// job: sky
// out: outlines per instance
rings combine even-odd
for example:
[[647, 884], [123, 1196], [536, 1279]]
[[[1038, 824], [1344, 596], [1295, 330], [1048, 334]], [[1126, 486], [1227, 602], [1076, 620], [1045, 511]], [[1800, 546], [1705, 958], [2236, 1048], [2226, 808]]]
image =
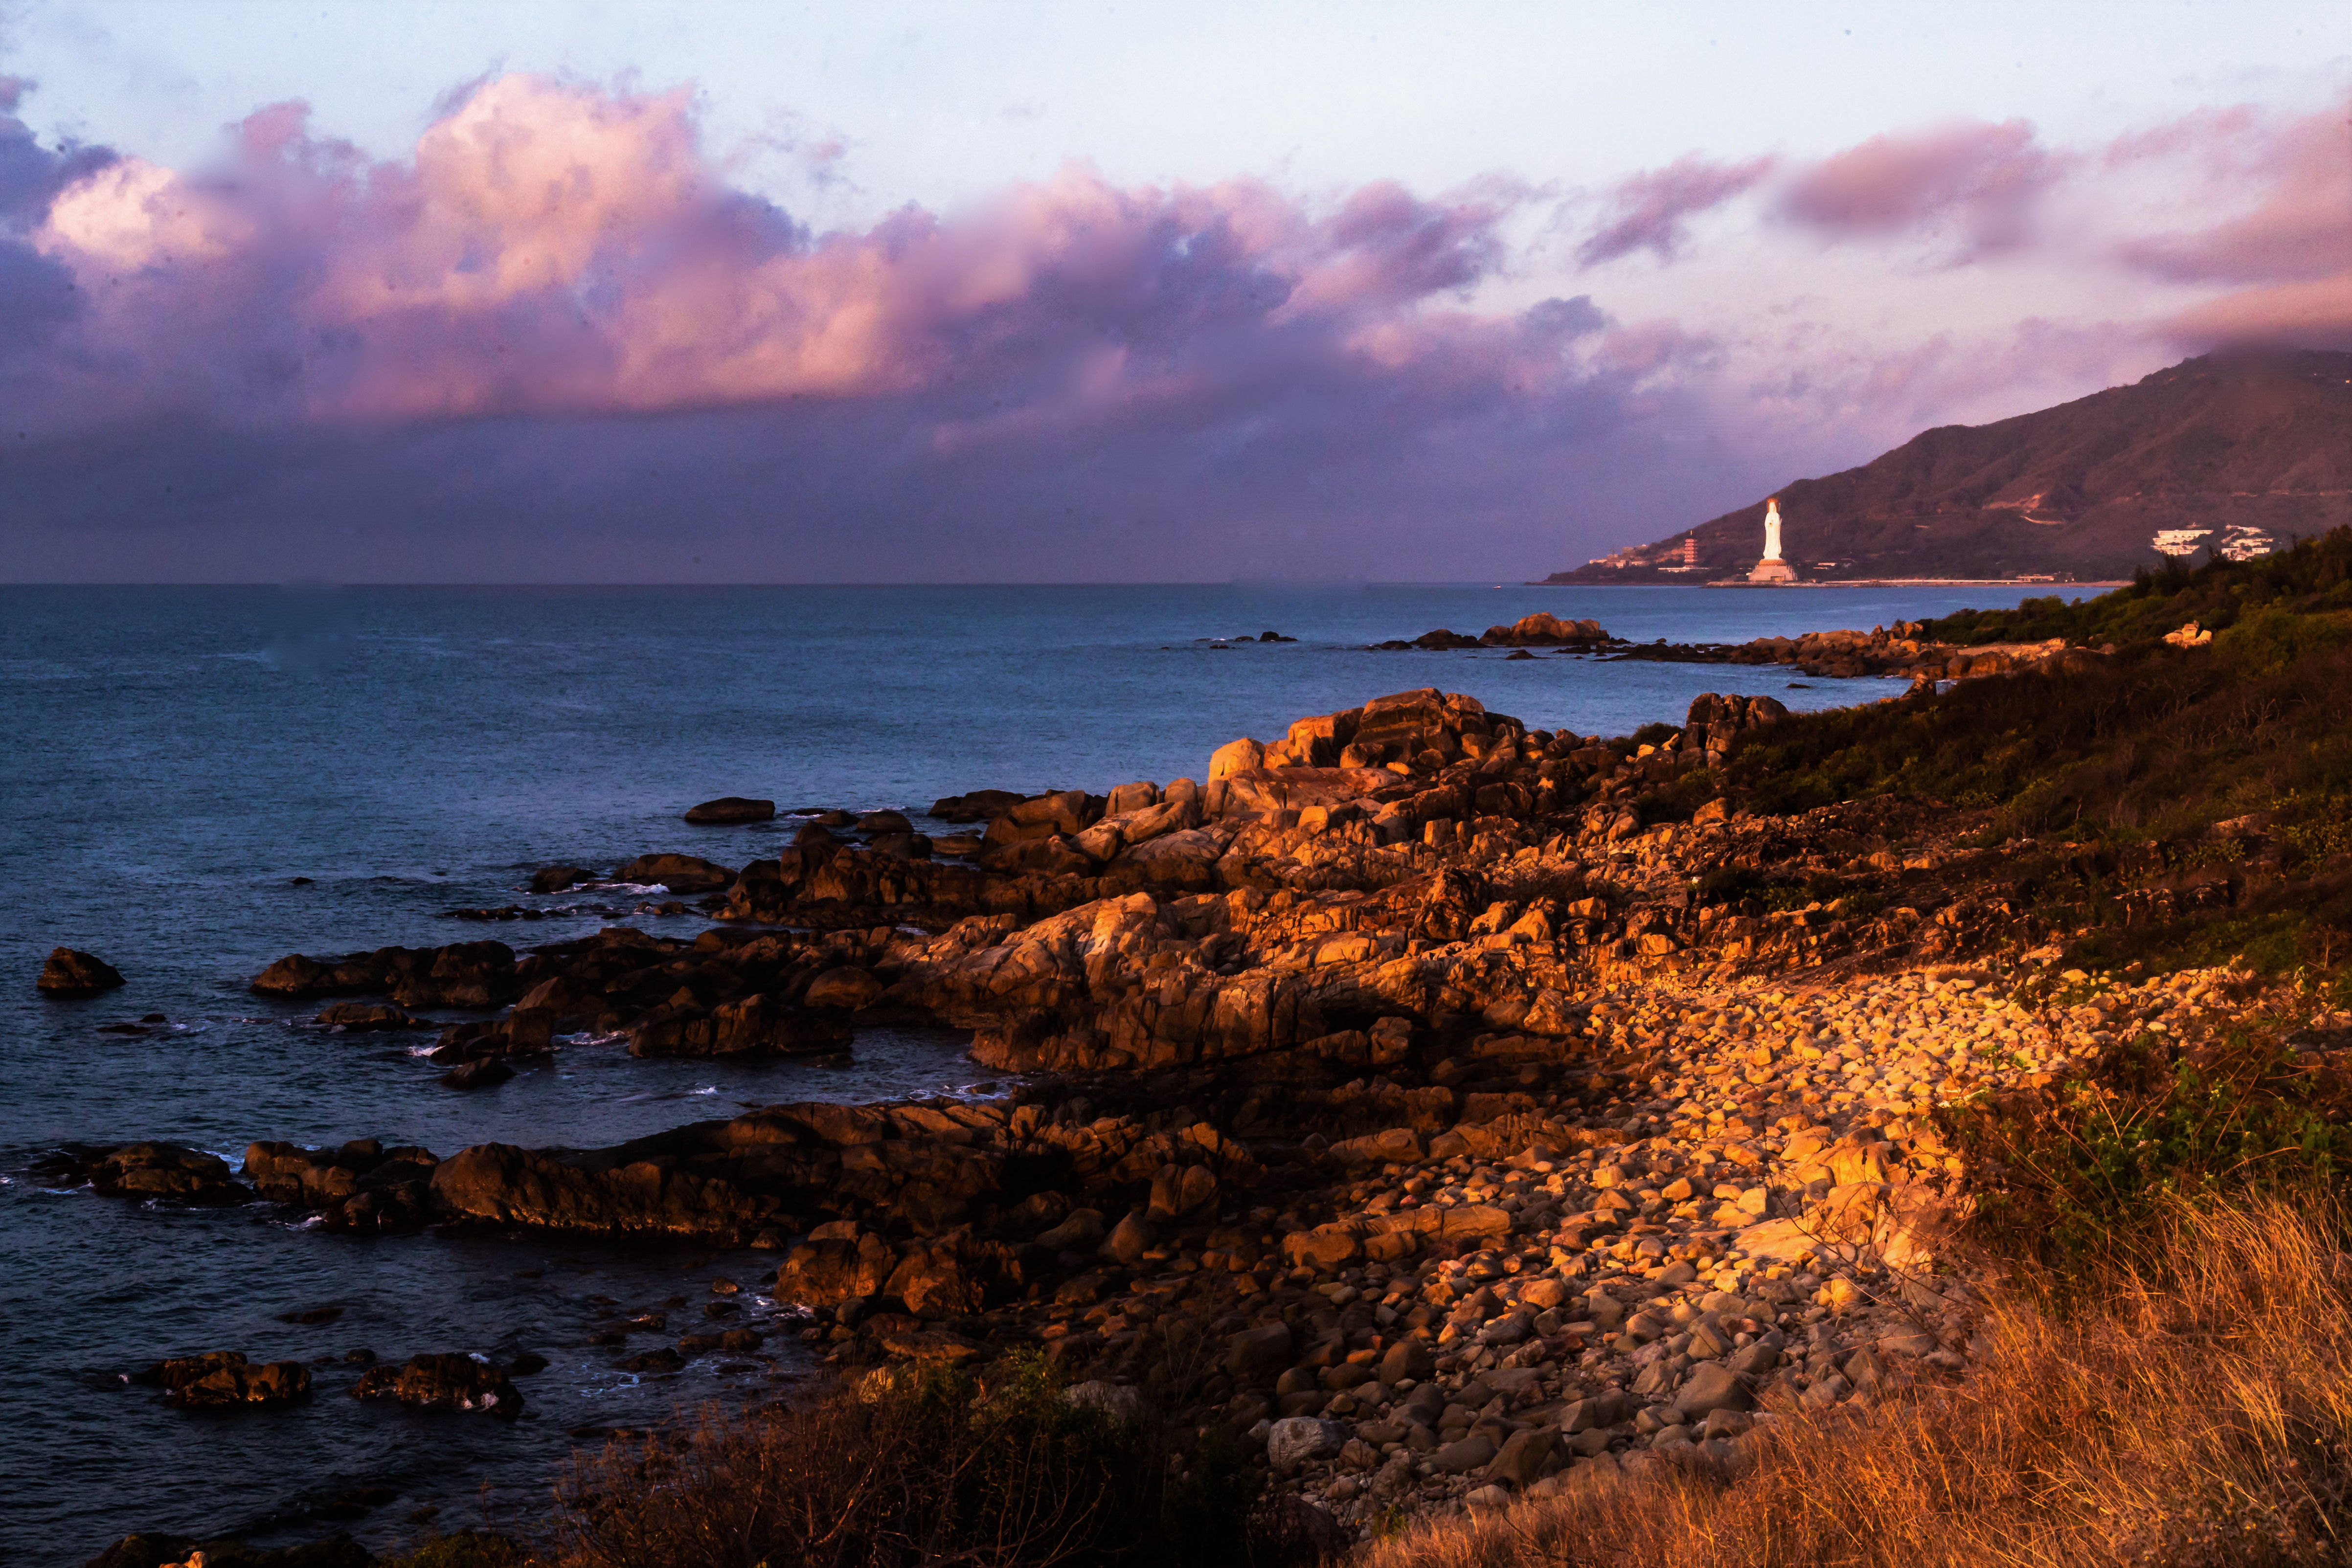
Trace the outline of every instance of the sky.
[[1538, 577], [1871, 457], [1926, 427], [2027, 413], [2239, 340], [2352, 348], [2352, 6], [2292, 4], [1835, 5], [939, 5], [0, 3], [0, 576], [11, 580], [771, 581], [1442, 580]]

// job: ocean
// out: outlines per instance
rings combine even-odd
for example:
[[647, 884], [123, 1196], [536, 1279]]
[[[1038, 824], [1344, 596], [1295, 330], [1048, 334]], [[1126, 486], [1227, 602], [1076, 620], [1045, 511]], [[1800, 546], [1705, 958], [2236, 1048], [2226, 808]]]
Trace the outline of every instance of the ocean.
[[[172, 1140], [239, 1158], [250, 1140], [422, 1144], [443, 1155], [487, 1140], [587, 1147], [779, 1101], [992, 1092], [952, 1033], [862, 1032], [851, 1065], [639, 1062], [616, 1043], [578, 1043], [490, 1091], [454, 1092], [396, 1037], [331, 1034], [245, 985], [279, 956], [497, 937], [520, 948], [623, 923], [690, 935], [698, 918], [659, 915], [620, 890], [530, 898], [528, 872], [557, 861], [605, 870], [641, 852], [679, 850], [736, 863], [773, 852], [788, 827], [689, 828], [684, 808], [725, 793], [774, 798], [781, 807], [922, 810], [943, 794], [1202, 778], [1215, 746], [1396, 690], [1435, 685], [1540, 727], [1608, 735], [1680, 716], [1700, 691], [1763, 693], [1801, 709], [1876, 699], [1901, 682], [1807, 680], [1781, 669], [1366, 650], [1443, 626], [1471, 633], [1538, 610], [1592, 618], [1629, 640], [1732, 641], [2013, 603], [2026, 589], [1626, 590], [1462, 587], [457, 589], [0, 588], [0, 1325], [11, 1352], [11, 1418], [0, 1427], [0, 1562], [78, 1564], [132, 1529], [245, 1533], [273, 1543], [347, 1529], [372, 1543], [536, 1516], [573, 1444], [707, 1401], [773, 1397], [808, 1372], [789, 1336], [770, 1341], [771, 1359], [699, 1357], [671, 1376], [619, 1371], [620, 1349], [583, 1343], [600, 1323], [683, 1298], [646, 1350], [695, 1325], [715, 1277], [763, 1291], [775, 1254], [320, 1234], [272, 1208], [147, 1207], [45, 1184], [30, 1166], [60, 1144]], [[430, 1350], [543, 1354], [520, 1422], [414, 1414], [347, 1397], [362, 1348], [391, 1361]], [[217, 1349], [314, 1363], [315, 1394], [299, 1406], [227, 1415], [185, 1414], [120, 1375], [165, 1356]], [[89, 1000], [44, 998], [32, 981], [51, 946], [94, 950], [126, 975], [126, 988]], [[517, 902], [548, 908], [545, 920], [480, 926], [441, 912]], [[152, 1013], [166, 1019], [142, 1036], [100, 1032]]]

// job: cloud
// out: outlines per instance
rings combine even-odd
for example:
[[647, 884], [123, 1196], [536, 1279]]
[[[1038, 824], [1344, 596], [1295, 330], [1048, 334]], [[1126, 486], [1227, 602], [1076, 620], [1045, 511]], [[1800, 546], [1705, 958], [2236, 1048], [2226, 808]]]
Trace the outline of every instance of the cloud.
[[1959, 122], [1915, 132], [1877, 136], [1797, 172], [1780, 190], [1777, 205], [1781, 216], [1827, 237], [1843, 240], [1926, 236], [1950, 240], [1955, 262], [2019, 246], [2027, 239], [2036, 202], [2066, 173], [2072, 159], [2040, 146], [2031, 123], [2013, 119], [2001, 123]]
[[[321, 515], [441, 540], [442, 556], [394, 575], [487, 571], [476, 519], [522, 540], [548, 516], [634, 538], [632, 517], [729, 519], [768, 574], [899, 575], [913, 560], [1003, 577], [1325, 569], [1332, 548], [1375, 548], [1389, 576], [1460, 571], [1462, 519], [1483, 516], [1496, 549], [1549, 514], [1524, 507], [1529, 478], [1633, 504], [1639, 454], [1671, 437], [1675, 378], [1712, 350], [1663, 322], [1622, 329], [1586, 295], [1503, 308], [1477, 302], [1510, 268], [1506, 229], [1530, 196], [1499, 181], [1431, 198], [1388, 182], [1306, 201], [1258, 181], [1125, 187], [1078, 163], [963, 211], [903, 209], [864, 227], [820, 232], [732, 183], [702, 144], [689, 92], [624, 93], [509, 75], [451, 101], [403, 160], [375, 162], [315, 132], [301, 104], [273, 105], [239, 124], [218, 167], [177, 172], [131, 158], [89, 170], [50, 194], [28, 236], [83, 307], [39, 346], [0, 347], [0, 394], [47, 443], [0, 507], [72, 530], [144, 510], [212, 538], [215, 561], [301, 557]], [[1675, 483], [1712, 501], [1713, 470], [1683, 464]]]
[[2117, 162], [2161, 158], [2170, 162], [2188, 162], [2206, 184], [2200, 205], [2231, 212], [2225, 219], [2130, 240], [2121, 249], [2126, 261], [2149, 276], [2172, 282], [2265, 284], [2309, 281], [2339, 274], [2352, 264], [2352, 129], [2340, 110], [2332, 110], [2273, 124], [2246, 113], [2198, 116], [2129, 141]]
[[[1550, 296], [1517, 250], [1538, 193], [1499, 178], [1432, 196], [1387, 181], [1306, 198], [1260, 180], [1124, 185], [1079, 162], [953, 212], [915, 207], [833, 228], [743, 185], [743, 158], [706, 146], [692, 91], [622, 92], [532, 76], [496, 76], [451, 95], [404, 157], [379, 160], [320, 131], [300, 102], [267, 106], [236, 125], [215, 163], [180, 171], [94, 149], [46, 147], [0, 112], [0, 398], [15, 434], [0, 478], [12, 576], [344, 576], [420, 580], [729, 575], [803, 580], [1526, 575], [1725, 509], [1801, 465], [1842, 467], [1956, 412], [1989, 418], [2092, 390], [2180, 341], [2341, 328], [2315, 132], [2229, 110], [2084, 152], [2045, 149], [2024, 123], [1954, 125], [1876, 138], [1820, 162], [1680, 160], [1615, 184], [1577, 256], [1585, 267], [1644, 251], [1699, 279], [1676, 295]], [[2077, 320], [2006, 283], [2021, 261], [2053, 277], [2125, 281]], [[2151, 218], [2084, 198], [2137, 182], [2167, 195]], [[1738, 253], [1699, 244], [1694, 220], [1751, 193], [1713, 228], [1742, 225]], [[1927, 242], [1949, 264], [1931, 272], [1879, 267], [1877, 255]], [[1859, 253], [1834, 287], [1816, 237]]]
[[1773, 168], [1773, 159], [1760, 158], [1738, 163], [1720, 163], [1692, 153], [1662, 169], [1643, 172], [1621, 182], [1609, 194], [1612, 217], [1577, 249], [1579, 263], [1589, 267], [1646, 248], [1663, 261], [1673, 262], [1687, 235], [1687, 221], [1754, 187]]
[[[37, 238], [41, 251], [105, 305], [85, 347], [95, 361], [141, 367], [147, 413], [170, 405], [223, 417], [414, 418], [665, 410], [783, 399], [904, 396], [980, 374], [1107, 398], [1252, 355], [1244, 336], [1290, 337], [1396, 371], [1476, 335], [1426, 316], [1496, 273], [1514, 193], [1494, 189], [1433, 203], [1392, 184], [1370, 184], [1317, 212], [1257, 182], [1121, 190], [1078, 164], [973, 211], [944, 216], [909, 208], [863, 232], [811, 233], [774, 205], [730, 187], [700, 149], [689, 93], [608, 94], [527, 76], [486, 82], [424, 132], [410, 161], [370, 165], [309, 135], [299, 104], [265, 110], [242, 125], [235, 169], [192, 176], [131, 159], [92, 172], [57, 195]], [[166, 320], [182, 348], [155, 346]]]

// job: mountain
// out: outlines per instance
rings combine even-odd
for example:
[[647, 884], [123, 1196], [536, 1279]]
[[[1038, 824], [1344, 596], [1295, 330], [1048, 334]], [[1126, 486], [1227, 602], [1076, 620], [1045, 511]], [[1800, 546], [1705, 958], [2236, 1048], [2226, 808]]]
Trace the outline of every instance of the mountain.
[[[2095, 580], [2119, 578], [2162, 560], [2152, 541], [2160, 530], [2206, 530], [2187, 548], [2284, 543], [2352, 521], [2352, 352], [2243, 350], [2210, 354], [2062, 405], [1988, 424], [1932, 428], [1865, 465], [1780, 487], [1785, 555], [1803, 580], [1916, 578]], [[1672, 583], [1744, 577], [1762, 553], [1763, 498], [1694, 528], [1544, 580], [1558, 584]], [[1689, 539], [1696, 570], [1681, 570]]]

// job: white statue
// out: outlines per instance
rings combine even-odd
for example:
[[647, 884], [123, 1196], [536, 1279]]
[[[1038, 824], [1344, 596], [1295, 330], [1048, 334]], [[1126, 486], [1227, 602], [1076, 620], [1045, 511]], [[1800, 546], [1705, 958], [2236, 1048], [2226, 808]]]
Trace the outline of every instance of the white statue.
[[1748, 581], [1759, 584], [1790, 584], [1799, 580], [1795, 570], [1782, 559], [1781, 521], [1776, 497], [1768, 500], [1768, 509], [1765, 520], [1765, 542], [1763, 557], [1748, 574]]

